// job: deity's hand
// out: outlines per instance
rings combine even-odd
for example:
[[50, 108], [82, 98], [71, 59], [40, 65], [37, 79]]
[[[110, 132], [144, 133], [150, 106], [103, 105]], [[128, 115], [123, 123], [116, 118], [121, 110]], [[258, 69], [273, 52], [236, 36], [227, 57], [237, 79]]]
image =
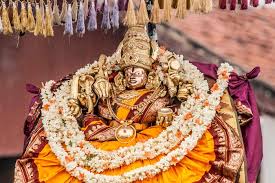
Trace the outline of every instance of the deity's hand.
[[68, 105], [69, 106], [71, 113], [74, 115], [72, 116], [79, 117], [82, 113], [82, 112], [77, 100], [78, 99], [71, 98], [70, 100], [69, 98]]
[[188, 83], [180, 83], [179, 90], [178, 88], [177, 98], [181, 101], [186, 101], [189, 95], [191, 95], [193, 92], [193, 87], [191, 83], [187, 82]]
[[98, 97], [101, 98], [105, 99], [109, 97], [110, 97], [111, 85], [105, 78], [97, 78], [93, 86], [94, 86], [94, 90]]
[[156, 122], [157, 124], [162, 126], [166, 128], [166, 127], [170, 126], [173, 119], [173, 110], [169, 108], [163, 108], [158, 111], [157, 120]]

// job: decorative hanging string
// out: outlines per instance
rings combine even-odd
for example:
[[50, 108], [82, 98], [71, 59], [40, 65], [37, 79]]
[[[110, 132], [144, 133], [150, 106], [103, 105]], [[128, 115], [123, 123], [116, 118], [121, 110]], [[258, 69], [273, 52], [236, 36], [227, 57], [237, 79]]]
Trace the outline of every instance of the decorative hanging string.
[[[96, 0], [96, 10], [101, 11], [102, 9], [103, 3], [104, 5], [104, 0]], [[126, 0], [126, 1], [127, 1], [128, 0]]]
[[42, 13], [38, 3], [37, 3], [35, 8], [36, 16], [36, 22], [35, 26], [34, 33], [35, 36], [42, 35], [43, 35], [43, 24]]
[[59, 9], [57, 4], [57, 0], [54, 0], [53, 13], [53, 23], [56, 25], [60, 25], [61, 23], [60, 14], [59, 13]]
[[27, 13], [25, 5], [25, 3], [23, 0], [21, 3], [21, 11], [20, 15], [21, 21], [21, 27], [23, 32], [25, 32], [27, 28], [28, 24]]
[[18, 12], [18, 7], [17, 9], [18, 5], [18, 1], [14, 1], [16, 2], [12, 2], [13, 10], [13, 19], [12, 21], [14, 30], [16, 31], [14, 32], [18, 32], [18, 33], [22, 31], [20, 19]]
[[104, 5], [103, 17], [102, 18], [101, 29], [103, 29], [105, 31], [109, 30], [111, 28], [110, 17], [110, 13], [109, 9], [108, 0], [105, 0]]
[[160, 11], [159, 3], [158, 0], [154, 0], [151, 15], [150, 21], [155, 24], [157, 24], [161, 22]]
[[0, 15], [0, 33], [4, 32], [3, 31], [3, 28], [2, 19]]
[[32, 9], [32, 5], [29, 1], [28, 3], [27, 7], [28, 5], [27, 11], [28, 9], [27, 27], [27, 31], [32, 32], [34, 31], [35, 27], [35, 21]]
[[127, 27], [134, 26], [137, 24], [137, 20], [136, 17], [134, 4], [132, 0], [129, 0], [128, 3], [128, 5], [126, 13], [124, 20], [124, 25], [129, 26]]
[[[252, 0], [252, 3], [253, 7], [257, 7], [259, 4], [259, 0]], [[251, 1], [250, 0], [250, 2], [251, 2]]]
[[89, 6], [88, 8], [89, 4], [89, 0], [84, 0], [84, 5], [83, 3], [84, 8], [83, 6], [84, 16], [85, 21], [88, 16], [89, 8]]
[[201, 5], [201, 0], [190, 0], [190, 10], [195, 13], [200, 13], [202, 9], [202, 5], [201, 7], [202, 3]]
[[220, 9], [226, 9], [227, 1], [228, 0], [219, 0], [219, 5]]
[[61, 23], [65, 23], [67, 15], [67, 6], [68, 8], [67, 1], [65, 0], [63, 0], [61, 14], [60, 15], [60, 19]]
[[55, 36], [54, 35], [53, 29], [52, 24], [53, 26], [52, 21], [53, 23], [52, 19], [52, 16], [50, 12], [50, 8], [48, 3], [46, 6], [46, 10], [44, 11], [46, 11], [45, 18], [45, 32], [44, 36], [49, 37]]
[[164, 0], [164, 15], [163, 20], [167, 22], [171, 20], [171, 12], [172, 6], [171, 8], [172, 4], [172, 0]]
[[64, 35], [67, 34], [70, 36], [74, 35], [73, 34], [73, 30], [72, 17], [72, 11], [71, 4], [68, 4], [68, 8], [66, 12], [67, 12], [65, 20], [65, 26]]
[[52, 4], [51, 0], [47, 0], [47, 4], [49, 9], [49, 13], [51, 18], [51, 23], [53, 27], [53, 13]]
[[73, 0], [72, 9], [72, 18], [73, 22], [77, 21], [78, 9], [78, 4], [77, 0]]
[[44, 19], [45, 14], [44, 5], [44, 0], [40, 0], [40, 7], [41, 11], [41, 15]]
[[89, 31], [93, 31], [97, 29], [97, 13], [95, 8], [95, 4], [94, 0], [92, 0], [91, 5], [89, 11], [89, 20], [87, 26], [87, 30]]
[[248, 9], [248, 0], [241, 0], [241, 9], [243, 10]]
[[2, 17], [3, 33], [5, 35], [12, 34], [13, 32], [9, 17], [8, 10], [7, 10], [5, 2], [2, 1]]
[[[212, 5], [212, 0], [201, 0], [201, 11], [204, 13], [208, 13], [212, 11], [213, 3]], [[233, 1], [235, 0], [230, 0]]]
[[177, 10], [176, 17], [179, 18], [184, 18], [186, 16], [187, 10], [187, 1], [185, 0], [178, 0], [177, 5]]
[[138, 24], [145, 25], [149, 23], [149, 19], [146, 5], [145, 0], [140, 0], [140, 5], [139, 10], [137, 14], [137, 18]]
[[[103, 12], [101, 28], [108, 31], [112, 26], [114, 31], [119, 28], [120, 18], [120, 13], [118, 0], [97, 0], [96, 5], [94, 0], [71, 0], [72, 4], [70, 4], [71, 12], [68, 13], [68, 5], [67, 0], [63, 0], [62, 6], [58, 6], [57, 0], [37, 0], [36, 3], [32, 0], [5, 0], [0, 3], [2, 4], [0, 14], [1, 32], [5, 35], [12, 34], [13, 32], [20, 33], [28, 31], [28, 32], [32, 32], [36, 35], [53, 36], [53, 25], [63, 25], [67, 22], [64, 32], [66, 34], [72, 35], [73, 33], [72, 23], [76, 22], [76, 31], [81, 37], [85, 32], [85, 21], [87, 18], [87, 30], [92, 31], [97, 30], [97, 11]], [[127, 26], [133, 26], [139, 24], [147, 25], [148, 23], [157, 24], [163, 21], [170, 21], [173, 13], [178, 18], [184, 18], [188, 12], [199, 13], [209, 13], [212, 9], [212, 0], [164, 0], [160, 1], [156, 0], [139, 0], [139, 8], [136, 8], [133, 0], [127, 0], [127, 9], [122, 22]], [[230, 5], [230, 9], [233, 10], [236, 8], [236, 3], [241, 3], [241, 9], [246, 9], [249, 5], [247, 0], [229, 0], [219, 0], [219, 4], [220, 8], [226, 8], [228, 2]], [[258, 6], [260, 0], [251, 0], [251, 6]], [[265, 3], [270, 3], [271, 0], [265, 0]], [[83, 8], [80, 10], [80, 3]], [[9, 1], [9, 6], [5, 5]], [[174, 10], [176, 11], [175, 13], [171, 12]], [[162, 8], [163, 13], [160, 12]], [[159, 2], [163, 2], [160, 5]]]
[[112, 10], [111, 23], [114, 31], [118, 29], [119, 27], [119, 13], [118, 0], [114, 0], [114, 4]]
[[83, 3], [81, 0], [80, 3], [78, 11], [78, 17], [77, 21], [76, 30], [77, 34], [81, 37], [83, 37], [83, 36], [85, 32], [85, 25], [84, 14], [84, 10]]

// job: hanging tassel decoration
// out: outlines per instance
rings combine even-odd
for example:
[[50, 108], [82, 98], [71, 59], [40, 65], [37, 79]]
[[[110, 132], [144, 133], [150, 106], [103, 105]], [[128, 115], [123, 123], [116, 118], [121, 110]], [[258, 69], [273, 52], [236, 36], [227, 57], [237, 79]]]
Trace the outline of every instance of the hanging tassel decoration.
[[40, 0], [40, 5], [41, 13], [42, 19], [45, 15], [44, 4], [44, 0]]
[[47, 3], [45, 13], [45, 33], [46, 37], [50, 37], [54, 36], [53, 28], [52, 25], [53, 25], [52, 22], [52, 17], [50, 13], [50, 9]]
[[42, 35], [43, 35], [43, 20], [41, 10], [38, 3], [37, 2], [35, 10], [36, 14], [36, 22], [35, 26], [34, 33], [35, 36]]
[[72, 19], [74, 22], [77, 21], [78, 8], [78, 4], [77, 0], [73, 0], [72, 9]]
[[171, 8], [172, 2], [172, 0], [164, 0], [164, 19], [163, 17], [164, 21], [168, 21], [167, 22], [171, 20], [171, 12], [172, 6]]
[[58, 25], [62, 24], [61, 23], [60, 17], [59, 10], [57, 2], [57, 0], [54, 0], [53, 13], [53, 24]]
[[[212, 11], [212, 9], [213, 3], [212, 5], [212, 0], [201, 0], [201, 11], [204, 13], [208, 13]], [[232, 0], [230, 1], [234, 1], [236, 0]]]
[[227, 0], [219, 0], [219, 5], [220, 9], [226, 9]]
[[2, 19], [0, 15], [0, 33], [4, 32], [3, 31], [3, 28]]
[[230, 10], [235, 10], [236, 6], [236, 2], [237, 4], [236, 0], [231, 0], [230, 5]]
[[21, 1], [21, 11], [20, 15], [21, 21], [22, 30], [24, 33], [27, 28], [28, 24], [27, 13], [25, 5], [25, 2], [23, 1]]
[[60, 15], [60, 19], [61, 23], [65, 23], [67, 15], [67, 6], [68, 8], [67, 1], [65, 0], [63, 0], [61, 14]]
[[197, 13], [201, 12], [202, 9], [201, 6], [202, 5], [201, 0], [190, 0], [190, 9], [192, 12]]
[[104, 0], [97, 0], [96, 3], [96, 9], [97, 11], [101, 11], [104, 3]]
[[33, 15], [32, 6], [31, 2], [28, 2], [28, 9], [27, 7], [28, 12], [27, 15], [28, 13], [27, 22], [27, 31], [32, 32], [34, 31], [35, 27], [35, 20]]
[[2, 18], [3, 34], [5, 35], [12, 34], [13, 32], [10, 21], [8, 11], [6, 7], [5, 1], [4, 3], [2, 0]]
[[[252, 2], [250, 1], [253, 6], [253, 7], [257, 7], [259, 4], [259, 0], [252, 0]], [[274, 0], [272, 1], [275, 2]]]
[[135, 12], [135, 9], [134, 4], [132, 0], [129, 0], [128, 3], [128, 5], [126, 13], [124, 20], [124, 25], [129, 26], [127, 27], [135, 26], [137, 23]]
[[178, 0], [177, 4], [177, 8], [176, 17], [179, 18], [184, 18], [186, 16], [187, 10], [187, 4], [186, 0]]
[[47, 5], [49, 10], [49, 14], [53, 25], [53, 13], [52, 4], [51, 0], [47, 0]]
[[103, 17], [102, 18], [101, 29], [105, 30], [106, 31], [110, 29], [111, 28], [110, 19], [110, 13], [109, 9], [108, 0], [105, 0], [104, 5]]
[[241, 10], [248, 9], [248, 0], [241, 0]]
[[83, 36], [85, 32], [85, 26], [84, 13], [84, 9], [82, 0], [80, 2], [78, 13], [78, 16], [76, 28], [76, 31], [80, 37], [84, 37]]
[[137, 16], [137, 18], [138, 24], [143, 25], [145, 25], [149, 23], [149, 19], [146, 5], [145, 0], [140, 0], [140, 5], [139, 10]]
[[87, 30], [89, 31], [93, 31], [97, 29], [97, 13], [95, 8], [95, 4], [94, 0], [92, 0], [91, 5], [89, 11], [89, 20], [87, 26]]
[[18, 32], [22, 31], [20, 19], [18, 12], [18, 7], [17, 9], [18, 3], [18, 1], [14, 2], [12, 2], [13, 10], [13, 19], [12, 21], [14, 30], [17, 32]]
[[83, 3], [84, 9], [84, 17], [85, 21], [88, 16], [89, 10], [89, 6], [88, 8], [89, 4], [89, 0], [84, 0], [84, 5]]
[[65, 26], [64, 35], [67, 34], [70, 36], [74, 35], [73, 34], [73, 30], [72, 17], [72, 9], [71, 4], [68, 4], [68, 6], [65, 22]]
[[119, 13], [118, 0], [114, 0], [114, 4], [112, 8], [111, 25], [112, 23], [113, 31], [114, 31], [118, 29], [119, 27]]
[[155, 24], [157, 24], [161, 22], [160, 13], [160, 9], [158, 0], [154, 0], [154, 4], [153, 5], [151, 14], [150, 21], [151, 22]]

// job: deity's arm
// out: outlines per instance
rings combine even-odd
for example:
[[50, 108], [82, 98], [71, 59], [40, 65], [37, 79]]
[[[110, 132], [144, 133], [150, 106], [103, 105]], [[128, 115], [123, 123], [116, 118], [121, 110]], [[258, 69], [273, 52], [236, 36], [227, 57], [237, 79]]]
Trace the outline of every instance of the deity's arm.
[[109, 97], [110, 97], [111, 90], [111, 86], [108, 79], [108, 74], [107, 69], [105, 64], [106, 60], [106, 56], [105, 55], [101, 55], [98, 62], [96, 67], [92, 68], [90, 73], [88, 74], [83, 74], [75, 75], [71, 83], [71, 93], [72, 99], [68, 100], [69, 105], [71, 108], [72, 114], [77, 117], [79, 117], [82, 113], [82, 108], [86, 109], [85, 113], [88, 114], [94, 114], [94, 109], [99, 99], [105, 99]]
[[168, 51], [167, 55], [163, 55], [160, 59], [160, 63], [162, 68], [162, 72], [165, 73], [165, 78], [163, 82], [167, 86], [170, 97], [177, 97], [178, 100], [182, 101], [186, 101], [188, 96], [192, 94], [193, 92], [192, 82], [189, 81], [185, 79], [184, 72], [185, 72], [182, 68], [182, 66], [179, 60], [178, 56]]

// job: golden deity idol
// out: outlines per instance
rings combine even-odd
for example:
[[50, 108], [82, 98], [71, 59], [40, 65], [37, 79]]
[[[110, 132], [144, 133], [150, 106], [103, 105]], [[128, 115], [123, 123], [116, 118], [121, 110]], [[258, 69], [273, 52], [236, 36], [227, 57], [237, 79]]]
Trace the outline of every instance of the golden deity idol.
[[[102, 54], [96, 63], [77, 73], [67, 81], [61, 81], [53, 84], [53, 90], [66, 82], [70, 92], [65, 95], [67, 109], [56, 102], [62, 99], [58, 94], [62, 88], [56, 90], [56, 99], [43, 99], [42, 116], [43, 122], [39, 120], [22, 158], [18, 160], [16, 165], [15, 182], [135, 182], [162, 182], [166, 183], [219, 182], [234, 182], [243, 178], [243, 174], [240, 170], [243, 160], [244, 149], [238, 131], [237, 119], [227, 90], [223, 91], [221, 99], [211, 95], [204, 88], [210, 87], [212, 92], [219, 91], [224, 85], [213, 84], [213, 80], [208, 80], [208, 84], [199, 83], [199, 81], [206, 81], [201, 73], [196, 75], [197, 79], [193, 79], [196, 70], [184, 70], [192, 64], [188, 62], [186, 68], [182, 62], [183, 58], [173, 53], [158, 47], [157, 43], [149, 39], [146, 30], [143, 26], [134, 26], [129, 28], [115, 53], [110, 58]], [[56, 125], [60, 130], [54, 130], [50, 125], [58, 121], [60, 115], [61, 127]], [[228, 74], [225, 70], [219, 73], [222, 79], [228, 79]], [[49, 114], [56, 104], [57, 116]], [[73, 124], [69, 129], [69, 124], [73, 122], [76, 118], [79, 129]], [[78, 140], [78, 134], [84, 134], [84, 140]], [[207, 120], [209, 116], [210, 120], [208, 126], [202, 126]], [[195, 140], [195, 135], [202, 132], [201, 137]], [[58, 152], [57, 148], [64, 149], [64, 153]], [[57, 147], [53, 140], [59, 138], [55, 142], [61, 145]], [[160, 143], [167, 138], [169, 143]], [[57, 137], [48, 137], [54, 133]], [[54, 120], [51, 124], [46, 121]], [[69, 117], [64, 117], [67, 112]], [[214, 116], [211, 110], [215, 110]], [[191, 65], [190, 69], [196, 68]], [[211, 104], [216, 106], [211, 108]], [[193, 105], [200, 101], [197, 105]]]

